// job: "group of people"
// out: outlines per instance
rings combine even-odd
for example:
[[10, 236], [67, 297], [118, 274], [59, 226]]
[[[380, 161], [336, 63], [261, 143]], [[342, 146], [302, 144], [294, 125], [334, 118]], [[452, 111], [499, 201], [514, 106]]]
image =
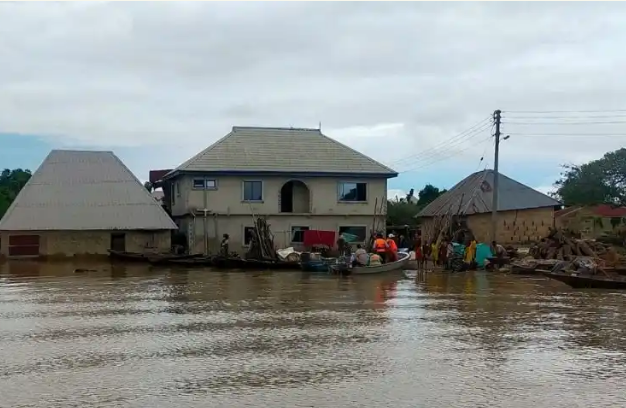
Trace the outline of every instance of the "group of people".
[[[428, 261], [432, 262], [433, 267], [442, 267], [447, 270], [452, 269], [452, 261], [455, 251], [455, 243], [450, 239], [444, 236], [439, 245], [433, 240], [427, 241], [422, 239], [421, 235], [417, 234], [415, 241], [415, 251], [418, 268], [425, 269], [428, 265]], [[475, 266], [478, 244], [477, 240], [472, 237], [466, 241], [459, 255], [462, 259], [463, 263], [469, 267]], [[502, 245], [492, 241], [490, 248], [497, 266], [501, 266], [507, 256], [506, 250]]]
[[415, 239], [415, 257], [418, 264], [418, 268], [422, 269], [427, 267], [430, 260], [432, 263], [433, 267], [442, 266], [447, 270], [450, 266], [449, 261], [450, 261], [454, 252], [454, 246], [451, 240], [447, 239], [443, 239], [438, 245], [436, 241], [428, 241], [423, 239], [421, 235], [418, 234]]
[[397, 261], [398, 257], [398, 244], [395, 235], [392, 233], [385, 237], [382, 233], [377, 233], [373, 238], [371, 253], [361, 245], [357, 245], [357, 249], [351, 257], [351, 264], [353, 267], [358, 266], [377, 266], [385, 263]]

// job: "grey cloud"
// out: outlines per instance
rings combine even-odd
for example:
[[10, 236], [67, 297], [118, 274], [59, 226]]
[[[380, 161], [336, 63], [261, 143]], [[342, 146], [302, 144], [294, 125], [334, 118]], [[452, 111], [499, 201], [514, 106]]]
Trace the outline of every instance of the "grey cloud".
[[[232, 125], [316, 126], [321, 120], [325, 133], [358, 145], [359, 149], [393, 165], [392, 159], [423, 151], [467, 128], [496, 109], [531, 110], [620, 109], [624, 104], [626, 54], [619, 52], [626, 37], [623, 25], [626, 9], [622, 3], [312, 3], [179, 3], [1, 3], [0, 8], [0, 60], [7, 63], [0, 64], [0, 131], [63, 136], [75, 143], [105, 143], [113, 145], [176, 145], [186, 140], [184, 152], [201, 149], [226, 133]], [[558, 160], [579, 160], [622, 145], [624, 138], [590, 140], [553, 137], [541, 141], [542, 152], [536, 153], [539, 138], [518, 136], [508, 141], [507, 149], [521, 159], [530, 156], [546, 160]], [[559, 126], [522, 128], [521, 133], [569, 131]], [[484, 149], [482, 144], [469, 151], [473, 161]], [[575, 126], [577, 132], [594, 132], [598, 127]], [[626, 134], [626, 126], [616, 125], [612, 131]], [[503, 126], [505, 133], [519, 128]], [[380, 129], [391, 129], [388, 134], [379, 134]]]

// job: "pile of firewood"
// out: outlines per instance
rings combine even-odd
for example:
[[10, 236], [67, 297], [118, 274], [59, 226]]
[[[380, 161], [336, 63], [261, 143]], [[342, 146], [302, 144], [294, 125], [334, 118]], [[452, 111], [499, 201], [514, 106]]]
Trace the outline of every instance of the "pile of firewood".
[[536, 259], [552, 259], [568, 261], [572, 261], [581, 256], [604, 260], [607, 265], [611, 264], [615, 265], [621, 262], [621, 258], [615, 249], [611, 246], [597, 241], [581, 239], [579, 234], [565, 229], [551, 229], [547, 237], [530, 249], [529, 255]]
[[278, 261], [278, 256], [275, 249], [274, 241], [274, 237], [267, 223], [265, 218], [254, 218], [254, 228], [252, 231], [252, 235], [250, 238], [250, 247], [246, 255], [246, 259]]

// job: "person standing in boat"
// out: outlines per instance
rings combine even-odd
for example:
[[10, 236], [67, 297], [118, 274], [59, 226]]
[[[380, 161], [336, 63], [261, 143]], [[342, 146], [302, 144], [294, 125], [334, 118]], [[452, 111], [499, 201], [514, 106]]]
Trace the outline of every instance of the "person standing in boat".
[[387, 261], [390, 262], [395, 262], [397, 259], [398, 247], [394, 239], [395, 235], [393, 233], [388, 235], [388, 237], [386, 242], [388, 247], [387, 257]]
[[387, 242], [383, 237], [382, 233], [377, 233], [373, 245], [373, 252], [377, 254], [380, 258], [382, 263], [385, 263], [387, 260], [387, 253], [389, 246]]
[[229, 256], [229, 235], [227, 234], [223, 234], [223, 238], [221, 242], [220, 249], [220, 256], [221, 254], [225, 258]]

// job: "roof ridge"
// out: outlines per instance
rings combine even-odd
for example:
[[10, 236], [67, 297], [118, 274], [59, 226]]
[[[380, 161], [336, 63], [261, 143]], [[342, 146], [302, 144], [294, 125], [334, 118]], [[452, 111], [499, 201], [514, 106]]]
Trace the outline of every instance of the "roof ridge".
[[272, 130], [303, 131], [320, 131], [321, 134], [321, 132], [319, 128], [311, 128], [289, 127], [280, 127], [252, 126], [233, 126], [232, 131], [234, 132], [239, 129], [253, 129]]
[[51, 153], [56, 152], [63, 152], [82, 153], [115, 153], [111, 150], [95, 150], [75, 149], [53, 149], [49, 152]]

